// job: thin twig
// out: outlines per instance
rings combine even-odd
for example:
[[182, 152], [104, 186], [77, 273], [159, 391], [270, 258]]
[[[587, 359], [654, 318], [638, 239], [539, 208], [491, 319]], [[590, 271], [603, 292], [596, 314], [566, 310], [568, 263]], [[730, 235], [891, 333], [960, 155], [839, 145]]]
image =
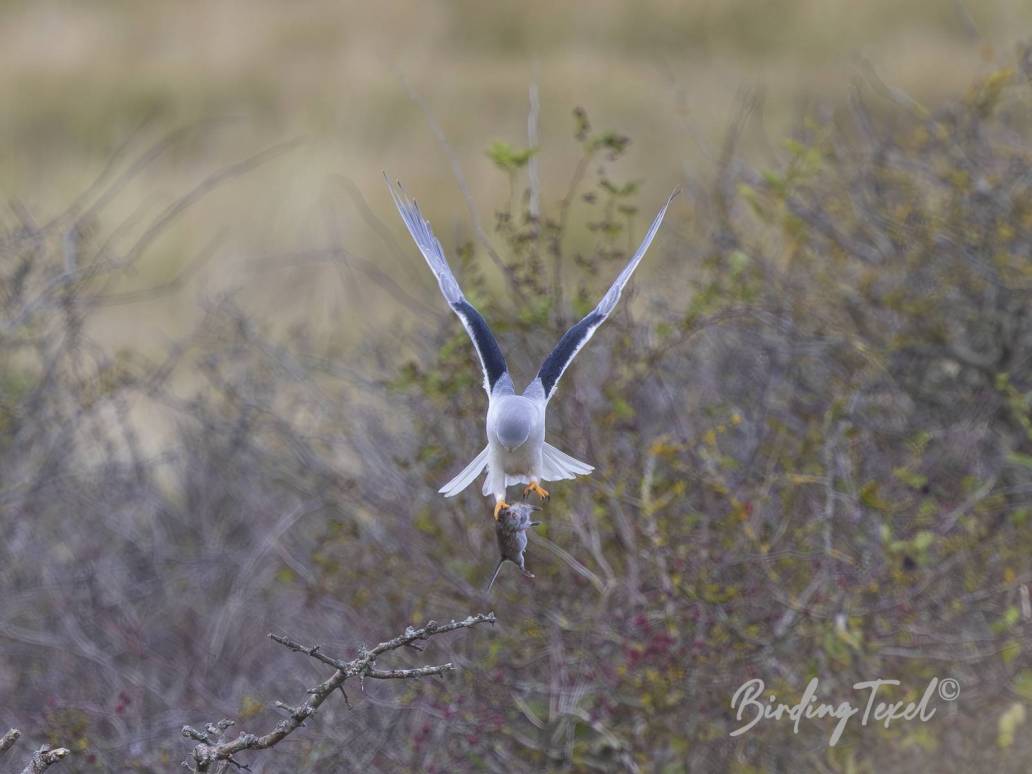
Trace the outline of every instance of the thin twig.
[[421, 110], [430, 128], [449, 161], [453, 175], [464, 199], [478, 239], [498, 269], [503, 273], [517, 301], [523, 305], [527, 300], [511, 268], [504, 261], [493, 246], [481, 224], [472, 194], [461, 168], [459, 161], [440, 126], [428, 107], [403, 76], [401, 77], [402, 82], [411, 98]]
[[265, 163], [275, 159], [296, 148], [301, 144], [301, 140], [292, 140], [271, 146], [240, 161], [228, 165], [206, 177], [192, 189], [164, 209], [151, 223], [121, 259], [121, 265], [131, 265], [163, 231], [168, 224], [212, 191], [228, 181], [242, 176]]
[[[538, 234], [540, 215], [540, 194], [539, 161], [537, 152], [532, 152], [528, 161], [528, 179], [529, 193], [528, 212], [534, 223], [534, 231]], [[538, 135], [538, 125], [540, 106], [538, 86], [536, 80], [529, 86], [528, 141], [528, 148], [532, 151], [536, 151], [539, 142]]]

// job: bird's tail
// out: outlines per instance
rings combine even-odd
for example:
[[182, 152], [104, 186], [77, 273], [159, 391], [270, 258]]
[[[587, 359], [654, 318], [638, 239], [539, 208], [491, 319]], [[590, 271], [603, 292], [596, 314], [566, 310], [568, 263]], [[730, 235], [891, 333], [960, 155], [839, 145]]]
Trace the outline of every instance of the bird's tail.
[[588, 475], [594, 470], [593, 466], [572, 457], [546, 442], [543, 446], [542, 459], [542, 479], [548, 481], [572, 479], [579, 475]]
[[472, 483], [483, 470], [487, 463], [488, 447], [485, 447], [459, 474], [443, 486], [439, 491], [447, 497], [451, 497], [457, 495]]

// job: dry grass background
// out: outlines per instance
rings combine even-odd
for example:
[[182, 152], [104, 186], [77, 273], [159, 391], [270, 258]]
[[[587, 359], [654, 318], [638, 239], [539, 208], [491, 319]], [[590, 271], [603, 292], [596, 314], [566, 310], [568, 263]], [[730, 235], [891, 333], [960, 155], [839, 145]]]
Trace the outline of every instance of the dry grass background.
[[505, 183], [483, 155], [491, 140], [525, 143], [528, 84], [540, 84], [542, 184], [546, 198], [559, 198], [578, 155], [569, 139], [571, 108], [582, 104], [598, 123], [635, 138], [623, 172], [644, 182], [645, 201], [655, 201], [683, 178], [710, 175], [742, 88], [764, 90], [763, 119], [744, 136], [742, 146], [758, 162], [772, 163], [789, 129], [808, 105], [841, 106], [867, 60], [884, 81], [931, 106], [1013, 54], [1013, 43], [1032, 23], [1032, 7], [1020, 0], [985, 3], [816, 0], [697, 2], [487, 3], [316, 2], [4, 3], [0, 26], [0, 193], [20, 198], [41, 218], [56, 211], [95, 177], [116, 148], [148, 122], [142, 134], [214, 120], [142, 174], [106, 214], [113, 220], [161, 206], [212, 170], [279, 140], [301, 137], [303, 145], [287, 157], [220, 191], [169, 229], [138, 271], [141, 286], [170, 276], [193, 255], [220, 237], [217, 257], [183, 290], [148, 306], [118, 309], [97, 319], [111, 345], [147, 345], [184, 331], [196, 316], [198, 292], [243, 287], [267, 317], [339, 326], [367, 295], [349, 294], [326, 263], [262, 261], [268, 252], [323, 245], [337, 237], [355, 254], [370, 257], [400, 276], [419, 272], [409, 251], [391, 252], [362, 217], [342, 179], [351, 180], [377, 214], [394, 226], [379, 175], [384, 168], [404, 180], [445, 234], [469, 233], [469, 221], [447, 161], [405, 81], [436, 117], [468, 178], [483, 219], [504, 196]]

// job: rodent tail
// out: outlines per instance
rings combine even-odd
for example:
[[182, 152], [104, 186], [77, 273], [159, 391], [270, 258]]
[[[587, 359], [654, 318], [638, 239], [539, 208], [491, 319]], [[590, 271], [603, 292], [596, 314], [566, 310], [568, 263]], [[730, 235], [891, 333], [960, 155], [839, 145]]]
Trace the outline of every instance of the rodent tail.
[[490, 582], [485, 590], [485, 593], [490, 591], [496, 579], [505, 560], [504, 558], [499, 560], [499, 562], [495, 570]]

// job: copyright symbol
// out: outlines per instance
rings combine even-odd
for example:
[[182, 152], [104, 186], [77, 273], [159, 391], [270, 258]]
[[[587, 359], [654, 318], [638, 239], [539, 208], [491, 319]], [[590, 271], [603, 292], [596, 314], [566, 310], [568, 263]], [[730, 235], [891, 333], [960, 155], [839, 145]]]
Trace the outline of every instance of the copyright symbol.
[[939, 682], [938, 689], [938, 693], [941, 699], [945, 701], [955, 701], [959, 696], [960, 689], [958, 681], [952, 678], [944, 678]]

